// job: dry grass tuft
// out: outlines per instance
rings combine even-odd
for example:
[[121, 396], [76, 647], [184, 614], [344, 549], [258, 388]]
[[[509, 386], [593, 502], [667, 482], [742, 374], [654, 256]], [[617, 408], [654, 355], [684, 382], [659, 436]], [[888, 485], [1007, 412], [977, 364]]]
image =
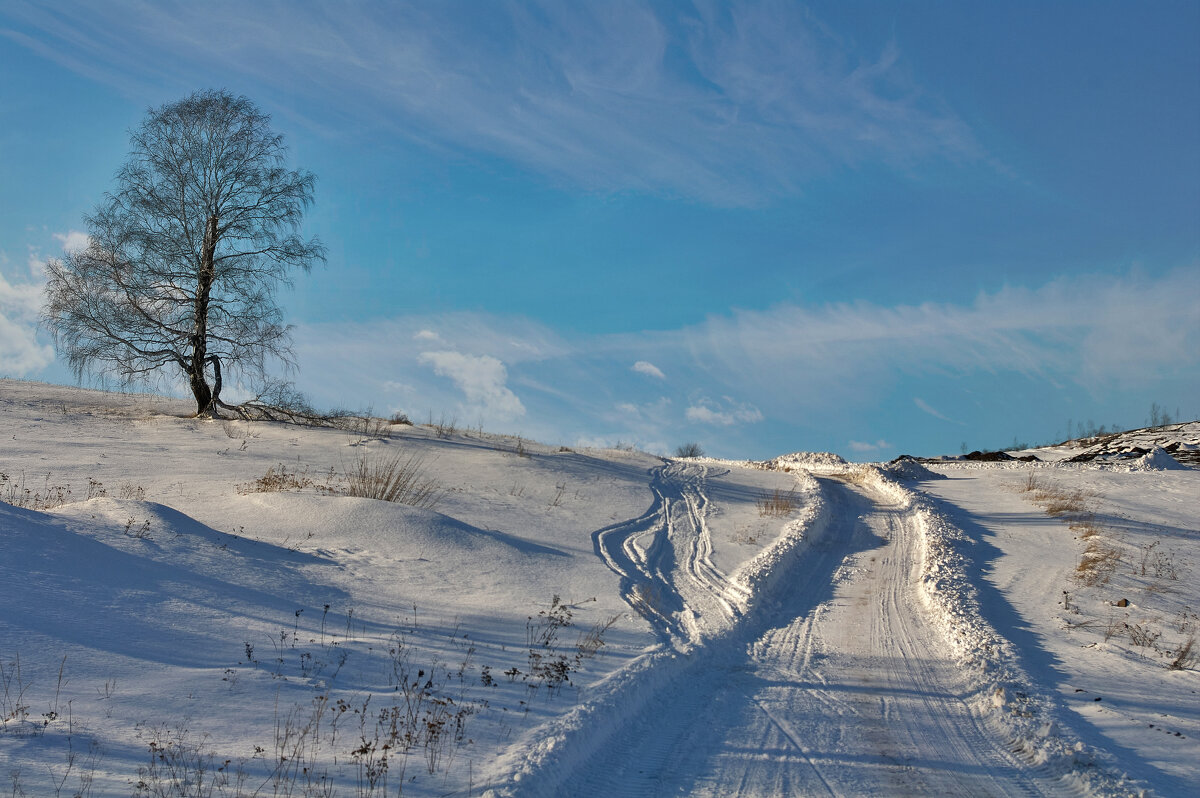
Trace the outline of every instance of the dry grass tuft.
[[1106, 543], [1097, 537], [1091, 537], [1088, 541], [1087, 546], [1075, 571], [1075, 580], [1081, 584], [1089, 586], [1099, 585], [1107, 583], [1121, 562], [1122, 555], [1120, 550]]
[[773, 493], [762, 493], [756, 503], [760, 517], [784, 517], [789, 515], [795, 510], [797, 501], [795, 491], [782, 491], [776, 488]]
[[298, 490], [314, 486], [313, 480], [307, 476], [307, 468], [302, 472], [293, 469], [289, 471], [287, 466], [282, 464], [268, 468], [265, 474], [252, 482], [242, 484], [237, 487], [238, 493], [242, 494], [272, 492], [281, 492], [289, 490]]
[[1181, 646], [1177, 652], [1175, 657], [1169, 665], [1169, 668], [1173, 670], [1186, 670], [1194, 667], [1200, 657], [1200, 651], [1195, 648], [1196, 636], [1194, 632]]
[[1080, 489], [1070, 489], [1052, 480], [1041, 478], [1031, 472], [1021, 486], [1022, 492], [1033, 493], [1032, 500], [1043, 507], [1046, 513], [1053, 516], [1082, 517], [1090, 514], [1089, 507], [1090, 501], [1097, 497], [1093, 493]]
[[374, 459], [366, 455], [360, 456], [346, 472], [347, 492], [350, 496], [369, 498], [398, 503], [432, 510], [440, 501], [445, 493], [435, 480], [424, 475], [426, 471], [423, 458], [416, 454], [405, 456], [400, 452], [391, 457]]

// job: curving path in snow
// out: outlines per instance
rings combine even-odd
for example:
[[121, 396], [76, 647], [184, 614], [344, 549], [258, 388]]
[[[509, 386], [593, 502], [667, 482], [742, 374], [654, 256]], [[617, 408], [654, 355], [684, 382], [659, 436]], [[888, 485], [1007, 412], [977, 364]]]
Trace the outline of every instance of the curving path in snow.
[[711, 565], [705, 515], [704, 466], [671, 464], [654, 473], [655, 504], [643, 517], [596, 532], [597, 550], [622, 577], [622, 591], [678, 649], [677, 672], [619, 721], [620, 727], [595, 730], [605, 740], [584, 760], [546, 785], [535, 779], [524, 784], [562, 794], [642, 796], [891, 795], [972, 795], [1015, 796], [1070, 793], [1072, 788], [1013, 756], [962, 699], [971, 690], [948, 652], [943, 633], [928, 617], [918, 590], [922, 554], [920, 532], [911, 514], [874, 490], [835, 479], [821, 479], [822, 495], [828, 506], [828, 525], [809, 547], [773, 602], [748, 606], [745, 593]]
[[678, 645], [695, 643], [725, 627], [744, 613], [749, 592], [712, 563], [712, 538], [706, 522], [708, 498], [704, 489], [710, 469], [702, 464], [669, 463], [651, 471], [652, 506], [640, 517], [598, 530], [593, 536], [595, 550], [621, 578], [620, 590], [624, 599], [650, 622], [663, 641]]

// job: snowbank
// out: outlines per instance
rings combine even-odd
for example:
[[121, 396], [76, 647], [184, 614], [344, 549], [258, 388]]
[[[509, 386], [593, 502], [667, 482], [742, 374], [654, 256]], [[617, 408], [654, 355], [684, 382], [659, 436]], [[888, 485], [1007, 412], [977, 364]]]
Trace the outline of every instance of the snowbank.
[[755, 465], [759, 467], [774, 470], [787, 471], [799, 469], [815, 470], [832, 469], [840, 470], [849, 463], [837, 454], [826, 452], [796, 452], [777, 457]]
[[922, 586], [927, 605], [943, 628], [962, 668], [973, 673], [977, 691], [967, 699], [973, 709], [1007, 736], [1014, 751], [1035, 765], [1047, 768], [1080, 789], [1096, 795], [1139, 795], [1145, 790], [1116, 770], [1110, 755], [1085, 744], [1066, 729], [1054, 698], [1036, 685], [1023, 668], [1016, 647], [996, 631], [984, 617], [978, 590], [969, 576], [969, 557], [962, 551], [969, 542], [965, 534], [954, 526], [930, 498], [901, 484], [881, 469], [868, 467], [864, 479], [912, 512], [923, 535], [924, 562]]
[[1132, 462], [1129, 466], [1129, 471], [1156, 471], [1184, 470], [1188, 468], [1181, 464], [1160, 446], [1155, 446], [1150, 452]]
[[803, 497], [801, 517], [786, 524], [780, 537], [769, 547], [745, 565], [735, 574], [734, 579], [747, 588], [753, 602], [771, 596], [781, 576], [793, 573], [789, 565], [804, 551], [805, 545], [824, 530], [827, 516], [827, 504], [821, 499], [819, 484], [809, 471], [802, 471], [795, 474], [797, 481], [797, 489]]
[[917, 481], [937, 479], [946, 479], [944, 475], [932, 471], [916, 460], [909, 458], [902, 458], [883, 465], [880, 469], [894, 478], [903, 481]]

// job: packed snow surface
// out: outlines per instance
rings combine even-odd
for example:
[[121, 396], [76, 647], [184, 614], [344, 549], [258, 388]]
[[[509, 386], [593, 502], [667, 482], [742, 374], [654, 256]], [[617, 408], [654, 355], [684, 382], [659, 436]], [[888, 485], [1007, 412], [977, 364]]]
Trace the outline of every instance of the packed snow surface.
[[[1163, 469], [1156, 451], [1139, 470], [1069, 463], [895, 463], [883, 468], [850, 466], [833, 454], [796, 453], [763, 463], [663, 459], [625, 450], [575, 450], [449, 426], [391, 426], [377, 419], [345, 419], [337, 429], [193, 419], [178, 400], [0, 380], [0, 753], [6, 791], [16, 795], [285, 795], [1060, 795], [1187, 794], [1200, 779], [1200, 690], [1194, 646], [1200, 600], [1195, 572], [1200, 471]], [[352, 495], [351, 487], [388, 464], [408, 470], [417, 506]]]

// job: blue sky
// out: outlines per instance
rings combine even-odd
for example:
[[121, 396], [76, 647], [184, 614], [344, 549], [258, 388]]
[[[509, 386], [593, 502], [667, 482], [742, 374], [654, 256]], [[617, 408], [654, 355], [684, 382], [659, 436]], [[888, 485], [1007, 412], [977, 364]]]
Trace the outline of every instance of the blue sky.
[[128, 134], [149, 108], [209, 87], [247, 95], [272, 116], [297, 165], [317, 174], [316, 204], [304, 224], [329, 247], [328, 261], [281, 294], [300, 365], [293, 378], [317, 405], [441, 417], [565, 445], [631, 443], [660, 452], [690, 440], [721, 456], [764, 457], [796, 450], [830, 450], [861, 461], [1062, 438], [1069, 422], [1132, 426], [1145, 422], [1152, 402], [1192, 419], [1200, 416], [1200, 11], [1198, 3], [746, 2], [30, 3], [0, 4], [0, 375], [70, 382], [36, 322], [43, 262], [83, 239], [83, 216], [102, 198], [128, 151]]

